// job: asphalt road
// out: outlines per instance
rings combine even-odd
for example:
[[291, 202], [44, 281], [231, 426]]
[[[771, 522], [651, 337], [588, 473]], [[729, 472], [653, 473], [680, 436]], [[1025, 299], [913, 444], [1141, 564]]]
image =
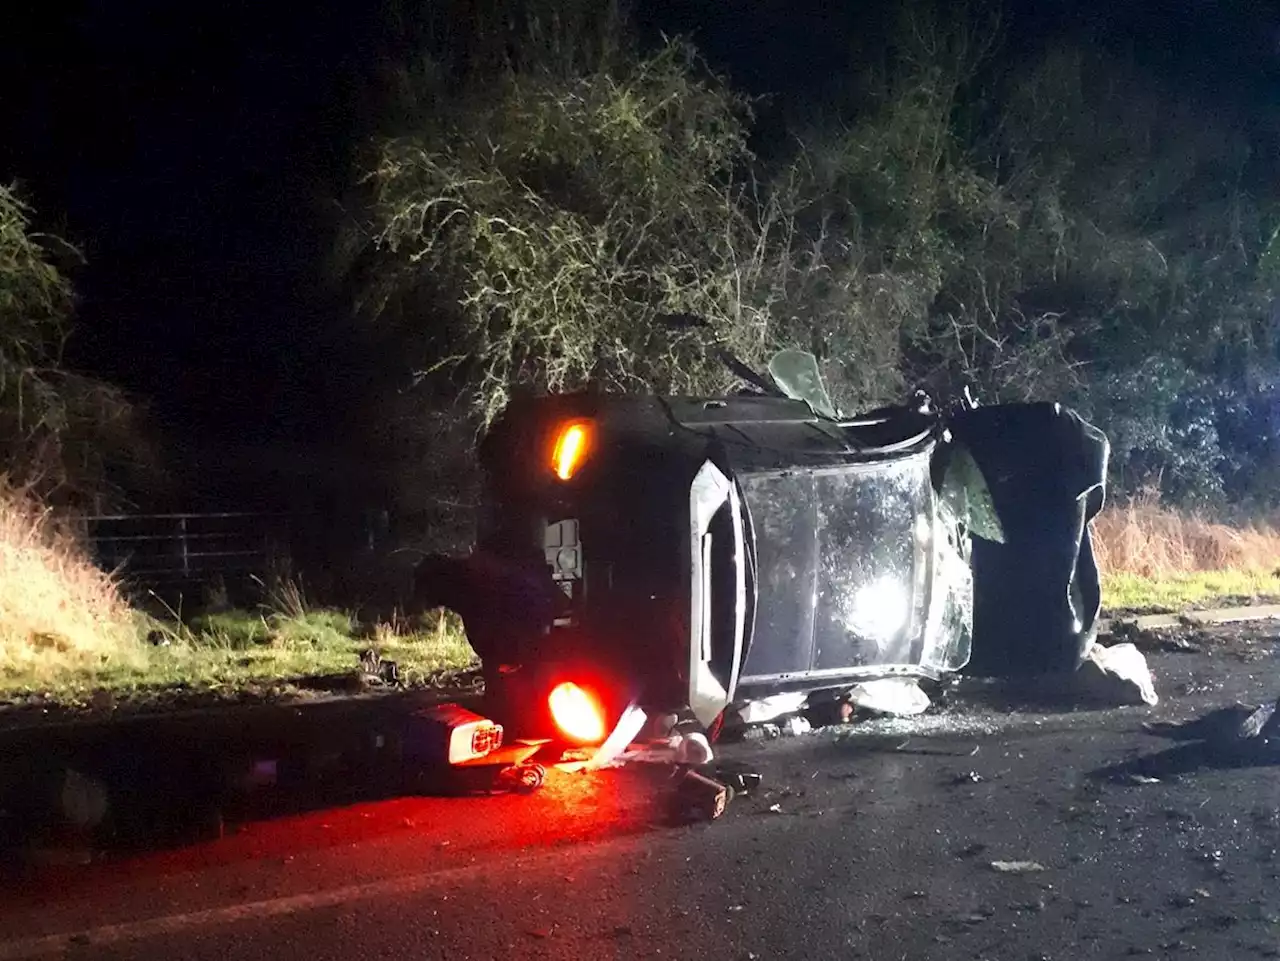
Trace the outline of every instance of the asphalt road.
[[[2, 891], [0, 959], [52, 956], [80, 959], [278, 959], [466, 958], [913, 959], [1241, 958], [1280, 956], [1280, 768], [1226, 762], [1196, 742], [1177, 742], [1144, 731], [1144, 722], [1185, 720], [1239, 699], [1256, 702], [1280, 692], [1274, 639], [1253, 636], [1203, 652], [1154, 654], [1161, 707], [1066, 712], [981, 691], [922, 719], [855, 726], [725, 751], [763, 774], [760, 793], [736, 799], [721, 820], [685, 827], [668, 823], [666, 772], [639, 766], [592, 775], [556, 773], [537, 796], [382, 801], [247, 825], [219, 842], [104, 864], [62, 867]], [[1038, 870], [1002, 874], [997, 861], [1035, 861]]]

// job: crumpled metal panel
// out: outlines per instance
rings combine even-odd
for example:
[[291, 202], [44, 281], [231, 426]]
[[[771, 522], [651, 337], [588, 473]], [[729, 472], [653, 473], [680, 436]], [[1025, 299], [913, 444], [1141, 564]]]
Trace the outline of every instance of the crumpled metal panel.
[[923, 666], [938, 675], [961, 670], [968, 662], [972, 653], [974, 589], [969, 536], [962, 528], [962, 522], [952, 513], [945, 500], [940, 500], [937, 506], [937, 517], [934, 527], [933, 548], [934, 552], [932, 602], [929, 608], [925, 634]]
[[[935, 500], [930, 481], [930, 451], [907, 458], [835, 469], [739, 475], [739, 479], [752, 519], [757, 559], [757, 611], [755, 628], [743, 670], [743, 681], [809, 673], [823, 674], [884, 667], [910, 668], [951, 658], [934, 650], [926, 651], [926, 626], [931, 593], [929, 553], [933, 550]], [[948, 645], [952, 639], [935, 632], [934, 644]]]
[[780, 675], [809, 670], [813, 657], [814, 599], [819, 566], [817, 508], [814, 486], [810, 476], [791, 474], [741, 475], [740, 484], [753, 523], [756, 558], [756, 607], [755, 626], [740, 677]]
[[957, 442], [969, 450], [985, 478], [1003, 535], [999, 542], [976, 536], [973, 542], [974, 604], [974, 651], [970, 669], [995, 676], [1075, 671], [1096, 635], [1101, 603], [1099, 575], [1092, 549], [1088, 523], [1102, 509], [1109, 452], [1107, 437], [1073, 411], [1056, 404], [1039, 403], [983, 407], [954, 416], [950, 426]]

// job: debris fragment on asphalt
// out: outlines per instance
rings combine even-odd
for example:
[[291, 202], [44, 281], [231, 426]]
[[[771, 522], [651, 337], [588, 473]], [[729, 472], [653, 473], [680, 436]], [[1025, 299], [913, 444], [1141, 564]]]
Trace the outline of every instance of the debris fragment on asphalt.
[[1246, 717], [1241, 723], [1236, 736], [1241, 739], [1257, 740], [1265, 742], [1278, 733], [1276, 716], [1277, 702], [1273, 702], [1260, 706]]
[[775, 739], [781, 736], [781, 731], [778, 725], [771, 723], [765, 723], [748, 727], [742, 732], [742, 738], [749, 741], [762, 740], [770, 740]]
[[780, 726], [781, 733], [787, 736], [801, 736], [810, 733], [813, 727], [805, 717], [798, 715], [793, 715], [786, 718]]
[[648, 719], [647, 714], [637, 704], [631, 703], [622, 714], [614, 729], [585, 765], [584, 770], [595, 770], [606, 766], [619, 757], [632, 743], [643, 729]]
[[542, 787], [546, 777], [546, 770], [542, 765], [534, 763], [520, 763], [498, 768], [493, 780], [494, 788], [497, 792], [507, 791], [517, 793], [530, 793]]
[[762, 782], [762, 777], [758, 772], [743, 770], [717, 770], [716, 779], [725, 784], [732, 790], [735, 795], [747, 795], [758, 789]]
[[1238, 703], [1229, 707], [1217, 709], [1201, 717], [1178, 723], [1167, 723], [1143, 725], [1147, 733], [1185, 742], [1200, 741], [1215, 750], [1239, 759], [1266, 762], [1280, 760], [1280, 714], [1277, 710], [1277, 702], [1273, 701], [1259, 706]]
[[861, 683], [853, 687], [849, 693], [849, 701], [857, 708], [877, 714], [896, 716], [916, 716], [927, 710], [931, 701], [915, 679], [890, 677]]
[[1157, 705], [1159, 700], [1155, 690], [1154, 681], [1145, 657], [1133, 643], [1126, 642], [1107, 647], [1095, 643], [1075, 674], [1080, 693], [1092, 699], [1109, 703], [1126, 705], [1130, 704]]
[[698, 766], [704, 765], [710, 762], [714, 755], [707, 738], [704, 734], [696, 732], [682, 736], [677, 746], [675, 754], [677, 763]]
[[740, 724], [749, 726], [770, 722], [789, 714], [793, 714], [804, 708], [808, 695], [803, 692], [788, 692], [774, 695], [749, 702], [737, 709], [737, 717]]
[[723, 814], [730, 799], [731, 792], [727, 786], [706, 776], [695, 770], [688, 769], [677, 784], [675, 797], [678, 815], [687, 820], [714, 820]]
[[1047, 869], [1038, 862], [1027, 860], [1018, 860], [1014, 861], [991, 861], [991, 868], [999, 873], [1012, 874], [1023, 874], [1043, 872]]
[[446, 703], [415, 710], [405, 720], [403, 755], [405, 762], [411, 766], [429, 767], [441, 763], [454, 765], [486, 756], [502, 745], [504, 734], [502, 726], [455, 703]]

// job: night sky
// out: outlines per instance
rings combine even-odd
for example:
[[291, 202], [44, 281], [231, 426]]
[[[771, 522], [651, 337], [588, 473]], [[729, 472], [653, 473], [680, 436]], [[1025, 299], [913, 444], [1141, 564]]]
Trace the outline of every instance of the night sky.
[[[104, 375], [151, 402], [168, 425], [212, 435], [275, 438], [322, 435], [343, 399], [328, 371], [341, 367], [352, 350], [341, 322], [343, 305], [322, 291], [320, 271], [354, 146], [369, 124], [363, 80], [374, 65], [377, 3], [346, 0], [277, 4], [240, 2], [188, 5], [145, 0], [25, 3], [11, 0], [2, 41], [0, 177], [22, 181], [40, 216], [40, 226], [61, 232], [85, 252], [89, 265], [77, 274], [81, 328], [69, 351], [74, 365]], [[1008, 7], [1006, 57], [1016, 57], [1061, 34], [1123, 52], [1256, 123], [1280, 129], [1280, 19], [1274, 4], [1231, 2], [1098, 3], [1047, 0]], [[652, 0], [641, 5], [644, 32], [690, 33], [711, 61], [752, 94], [774, 93], [774, 119], [837, 97], [850, 59], [876, 57], [887, 20], [884, 3], [800, 3], [795, 0]]]

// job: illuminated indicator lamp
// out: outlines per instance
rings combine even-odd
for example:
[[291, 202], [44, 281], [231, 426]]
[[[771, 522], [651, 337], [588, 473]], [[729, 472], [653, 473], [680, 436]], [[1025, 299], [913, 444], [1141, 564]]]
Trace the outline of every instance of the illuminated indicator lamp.
[[478, 757], [486, 755], [502, 746], [503, 734], [503, 727], [492, 724], [478, 726], [473, 730], [471, 745], [472, 754]]
[[584, 744], [598, 743], [606, 737], [606, 732], [603, 711], [598, 701], [574, 682], [563, 682], [556, 686], [549, 696], [549, 706], [553, 720], [562, 733], [571, 740]]
[[564, 425], [557, 435], [552, 456], [552, 466], [558, 478], [565, 481], [571, 479], [585, 460], [590, 440], [590, 426], [587, 422], [578, 421]]

